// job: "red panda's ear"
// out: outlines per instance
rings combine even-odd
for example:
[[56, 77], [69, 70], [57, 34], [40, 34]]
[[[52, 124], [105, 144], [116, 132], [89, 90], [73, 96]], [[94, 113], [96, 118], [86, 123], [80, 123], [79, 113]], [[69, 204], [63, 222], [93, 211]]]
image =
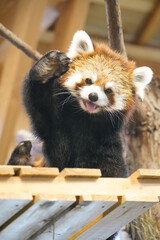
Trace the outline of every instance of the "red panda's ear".
[[72, 58], [76, 57], [81, 54], [86, 53], [90, 53], [94, 51], [93, 43], [92, 42], [88, 34], [84, 31], [80, 30], [81, 31], [78, 31], [74, 34], [73, 39], [69, 48], [67, 55], [70, 58]]
[[144, 66], [142, 67], [136, 68], [133, 73], [134, 81], [137, 89], [136, 92], [139, 97], [143, 100], [144, 95], [144, 91], [147, 86], [151, 81], [153, 76], [153, 72], [152, 71], [149, 67]]

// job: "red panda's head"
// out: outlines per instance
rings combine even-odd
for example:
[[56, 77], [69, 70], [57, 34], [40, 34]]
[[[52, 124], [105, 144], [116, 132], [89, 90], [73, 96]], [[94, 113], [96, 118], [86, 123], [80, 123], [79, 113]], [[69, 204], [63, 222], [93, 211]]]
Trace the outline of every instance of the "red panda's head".
[[77, 99], [82, 109], [90, 113], [98, 113], [102, 111], [114, 112], [115, 111], [122, 111], [127, 114], [134, 106], [136, 94], [143, 100], [144, 90], [152, 78], [152, 70], [148, 67], [135, 68], [135, 62], [129, 61], [118, 53], [113, 51], [103, 44], [93, 44], [87, 33], [83, 31], [77, 31], [74, 36], [67, 55], [72, 59], [72, 63], [70, 64], [70, 68], [59, 80], [63, 87], [67, 88]]

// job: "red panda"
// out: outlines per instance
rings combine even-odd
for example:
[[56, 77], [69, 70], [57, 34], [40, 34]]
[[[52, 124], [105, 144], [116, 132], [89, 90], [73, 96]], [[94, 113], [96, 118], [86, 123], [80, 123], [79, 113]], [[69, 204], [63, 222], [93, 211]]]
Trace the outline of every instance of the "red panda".
[[114, 51], [104, 44], [92, 44], [91, 40], [90, 40], [88, 35], [84, 31], [80, 31], [75, 34], [72, 43], [69, 50], [68, 56], [73, 59], [72, 63], [70, 64], [70, 68], [65, 74], [61, 76], [60, 81], [61, 84], [72, 92], [72, 94], [79, 98], [79, 102], [81, 107], [91, 113], [97, 113], [103, 110], [111, 112], [118, 111], [122, 111], [125, 113], [126, 117], [134, 107], [135, 103], [136, 93], [143, 99], [144, 89], [149, 82], [151, 81], [152, 77], [152, 72], [150, 68], [146, 67], [142, 67], [135, 70], [135, 63], [132, 61], [128, 61], [125, 57]]
[[23, 86], [23, 102], [31, 121], [32, 128], [35, 134], [43, 143], [43, 153], [47, 161], [47, 165], [53, 167], [57, 167], [61, 170], [66, 167], [91, 168], [101, 168], [102, 176], [109, 177], [127, 177], [127, 169], [122, 156], [123, 152], [120, 133], [126, 118], [128, 118], [135, 106], [136, 98], [138, 95], [143, 100], [144, 90], [152, 78], [152, 69], [145, 67], [135, 68], [135, 63], [126, 59], [118, 53], [113, 51], [103, 44], [93, 44], [87, 33], [83, 31], [79, 31], [75, 33], [67, 54], [57, 51], [51, 51], [44, 55], [39, 61], [35, 63], [27, 74]]

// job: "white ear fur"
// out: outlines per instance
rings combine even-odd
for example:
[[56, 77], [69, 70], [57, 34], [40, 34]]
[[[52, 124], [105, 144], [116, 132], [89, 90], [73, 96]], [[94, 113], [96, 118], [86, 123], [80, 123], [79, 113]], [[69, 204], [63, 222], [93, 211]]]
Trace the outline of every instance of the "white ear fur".
[[153, 72], [152, 71], [149, 67], [144, 66], [142, 67], [136, 68], [133, 73], [134, 77], [134, 81], [137, 88], [136, 92], [139, 97], [143, 100], [144, 95], [144, 91], [146, 87], [151, 81], [153, 76]]
[[94, 51], [93, 45], [91, 40], [88, 34], [84, 31], [80, 30], [81, 31], [78, 31], [74, 34], [73, 39], [69, 48], [67, 55], [69, 58], [73, 58], [77, 56], [82, 53], [89, 53]]

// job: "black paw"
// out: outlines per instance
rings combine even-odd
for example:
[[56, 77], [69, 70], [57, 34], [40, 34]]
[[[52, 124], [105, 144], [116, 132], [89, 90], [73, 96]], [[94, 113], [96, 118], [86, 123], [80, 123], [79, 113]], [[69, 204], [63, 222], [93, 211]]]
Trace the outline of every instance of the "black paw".
[[8, 165], [28, 165], [32, 166], [33, 165], [32, 162], [30, 153], [32, 146], [31, 142], [29, 141], [22, 141], [24, 142], [20, 142], [16, 147], [12, 153], [10, 158], [8, 162]]
[[58, 51], [50, 51], [41, 58], [35, 65], [36, 72], [38, 73], [38, 78], [35, 79], [39, 80], [44, 83], [48, 81], [48, 79], [53, 78], [57, 78], [59, 77], [66, 72], [69, 68], [70, 59], [67, 57], [65, 53]]

